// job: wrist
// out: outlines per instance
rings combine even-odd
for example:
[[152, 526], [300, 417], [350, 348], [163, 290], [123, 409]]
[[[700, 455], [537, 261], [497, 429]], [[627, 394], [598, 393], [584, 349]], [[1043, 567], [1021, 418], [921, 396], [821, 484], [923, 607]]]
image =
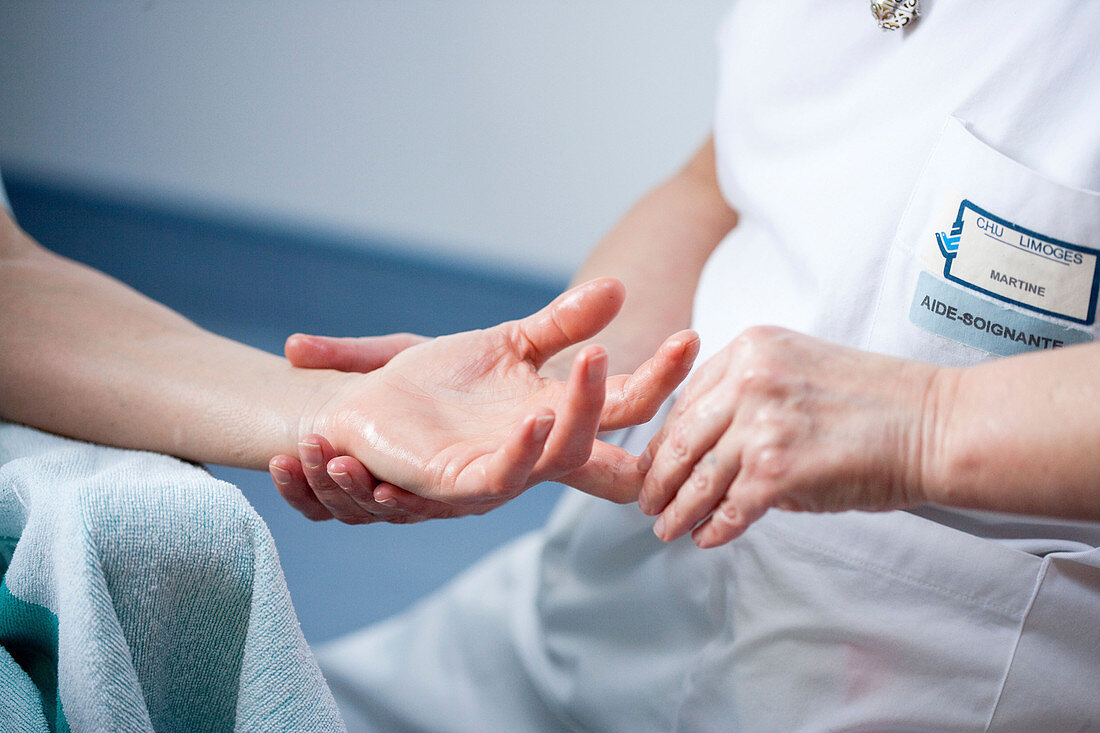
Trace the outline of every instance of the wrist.
[[[207, 385], [186, 384], [180, 396], [168, 401], [179, 417], [169, 435], [159, 439], [154, 435], [147, 436], [148, 443], [132, 439], [122, 443], [165, 452], [191, 460], [261, 470], [265, 470], [271, 457], [279, 454], [298, 455], [298, 445], [307, 416], [311, 415], [335, 393], [344, 377], [339, 373], [294, 368], [281, 359], [264, 354], [261, 362], [252, 364], [246, 376], [244, 372], [212, 389]], [[204, 401], [210, 403], [205, 409], [193, 409]]]
[[942, 367], [935, 369], [924, 391], [921, 414], [921, 429], [918, 497], [923, 502], [945, 505], [959, 505], [962, 500], [958, 495], [959, 477], [953, 465], [955, 442], [952, 438], [952, 414], [960, 381], [963, 373], [963, 369]]
[[351, 451], [356, 442], [354, 437], [365, 428], [366, 415], [352, 407], [353, 397], [355, 403], [372, 402], [371, 398], [363, 396], [373, 390], [378, 379], [370, 373], [355, 373], [330, 370], [291, 368], [312, 385], [297, 415], [296, 419], [288, 421], [286, 440], [289, 445], [291, 454], [296, 454], [299, 441], [311, 434], [323, 435], [339, 452]]

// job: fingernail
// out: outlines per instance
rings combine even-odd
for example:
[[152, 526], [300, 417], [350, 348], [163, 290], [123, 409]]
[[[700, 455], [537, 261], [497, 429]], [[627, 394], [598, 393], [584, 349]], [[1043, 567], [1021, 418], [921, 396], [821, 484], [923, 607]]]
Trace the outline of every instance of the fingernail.
[[275, 482], [280, 486], [284, 486], [289, 484], [291, 480], [291, 476], [290, 473], [281, 467], [276, 465], [270, 465], [269, 469]]
[[646, 474], [651, 467], [653, 459], [652, 452], [648, 445], [639, 457], [637, 463], [637, 470], [641, 473]]
[[606, 352], [602, 352], [589, 358], [587, 368], [587, 377], [590, 384], [601, 384], [605, 378], [607, 358]]
[[664, 532], [665, 524], [663, 514], [656, 519], [653, 528], [653, 530], [656, 536], [663, 541], [664, 539]]
[[641, 511], [645, 514], [650, 515], [650, 503], [645, 493], [644, 492], [639, 495], [638, 500], [638, 504]]
[[321, 451], [318, 445], [306, 442], [299, 442], [299, 448], [300, 456], [305, 464], [311, 469], [319, 469], [322, 459]]
[[684, 349], [699, 341], [699, 335], [692, 331], [687, 331], [682, 333], [678, 334], [667, 342], [668, 346], [673, 349]]
[[395, 498], [391, 497], [385, 497], [381, 498], [375, 498], [376, 503], [389, 507], [395, 506], [397, 503]]
[[542, 415], [534, 419], [534, 425], [532, 429], [532, 436], [535, 440], [540, 442], [546, 439], [553, 425], [555, 419], [553, 415]]

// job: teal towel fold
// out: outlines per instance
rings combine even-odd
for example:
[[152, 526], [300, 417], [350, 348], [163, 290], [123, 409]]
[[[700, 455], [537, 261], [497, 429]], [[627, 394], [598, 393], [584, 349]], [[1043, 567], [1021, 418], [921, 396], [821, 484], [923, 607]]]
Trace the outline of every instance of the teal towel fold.
[[223, 731], [323, 731], [344, 729], [333, 701], [298, 626], [273, 542], [264, 523], [236, 488], [196, 467], [166, 456], [90, 445], [0, 422], [0, 556], [4, 569], [0, 592], [0, 729], [7, 731]]

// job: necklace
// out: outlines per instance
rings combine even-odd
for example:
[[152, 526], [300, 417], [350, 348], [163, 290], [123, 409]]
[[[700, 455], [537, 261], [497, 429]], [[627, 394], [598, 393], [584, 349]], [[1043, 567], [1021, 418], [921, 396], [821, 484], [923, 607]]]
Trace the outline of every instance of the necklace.
[[897, 30], [913, 23], [920, 17], [920, 11], [919, 0], [871, 0], [871, 10], [877, 21], [880, 28], [884, 30]]

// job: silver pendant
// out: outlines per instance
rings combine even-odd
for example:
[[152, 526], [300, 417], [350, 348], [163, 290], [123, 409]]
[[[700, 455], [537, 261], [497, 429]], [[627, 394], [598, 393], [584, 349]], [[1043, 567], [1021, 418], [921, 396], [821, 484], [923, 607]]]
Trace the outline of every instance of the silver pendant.
[[880, 28], [884, 30], [897, 30], [913, 23], [920, 17], [919, 0], [871, 0], [871, 10], [877, 21]]

